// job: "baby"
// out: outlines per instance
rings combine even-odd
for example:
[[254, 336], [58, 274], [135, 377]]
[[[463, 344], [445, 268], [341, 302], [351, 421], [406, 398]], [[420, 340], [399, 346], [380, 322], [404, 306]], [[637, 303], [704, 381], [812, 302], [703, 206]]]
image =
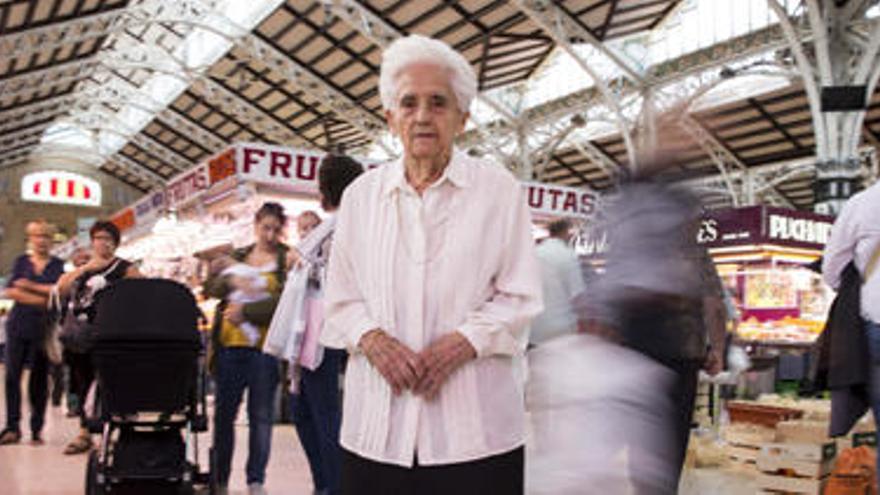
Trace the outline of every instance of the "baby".
[[[256, 267], [243, 263], [235, 263], [225, 268], [221, 273], [232, 277], [232, 285], [236, 288], [228, 296], [229, 303], [246, 304], [261, 301], [270, 297], [267, 281], [263, 276], [264, 268]], [[238, 326], [252, 343], [256, 344], [260, 337], [259, 329], [252, 323], [245, 321]]]

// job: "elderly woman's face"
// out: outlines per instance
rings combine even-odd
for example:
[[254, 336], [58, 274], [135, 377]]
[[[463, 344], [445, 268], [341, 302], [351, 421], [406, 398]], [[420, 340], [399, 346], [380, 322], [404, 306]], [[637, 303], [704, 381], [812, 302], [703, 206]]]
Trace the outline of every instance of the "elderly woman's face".
[[405, 68], [397, 77], [397, 89], [394, 107], [386, 112], [386, 118], [391, 129], [401, 139], [405, 153], [409, 158], [420, 159], [431, 159], [448, 156], [455, 136], [463, 130], [468, 114], [461, 111], [451, 86], [449, 70], [433, 64], [415, 64]]

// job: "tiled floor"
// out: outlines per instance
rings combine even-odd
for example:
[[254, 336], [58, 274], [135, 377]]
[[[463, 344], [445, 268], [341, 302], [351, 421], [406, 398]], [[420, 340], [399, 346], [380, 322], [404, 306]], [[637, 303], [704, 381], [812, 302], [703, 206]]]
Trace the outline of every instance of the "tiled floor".
[[[64, 417], [64, 407], [49, 407], [44, 437], [46, 444], [42, 446], [32, 446], [27, 436], [20, 444], [0, 447], [0, 495], [78, 495], [84, 493], [84, 482], [86, 455], [66, 456], [61, 454], [66, 442], [76, 434], [79, 420]], [[312, 491], [311, 479], [306, 460], [293, 427], [289, 425], [279, 425], [274, 429], [272, 453], [268, 467], [266, 489], [271, 495], [310, 495]], [[230, 486], [230, 493], [235, 495], [247, 493], [244, 475], [247, 445], [247, 428], [242, 421], [236, 428], [236, 449]], [[0, 419], [5, 424], [4, 368], [0, 364]], [[206, 433], [200, 436], [201, 456], [206, 458], [211, 439]], [[27, 425], [28, 411], [25, 405], [23, 427]], [[242, 418], [246, 408], [242, 407]]]
[[[64, 417], [64, 407], [57, 408], [49, 407], [44, 435], [47, 444], [40, 446], [29, 445], [28, 439], [17, 445], [0, 447], [0, 495], [70, 495], [83, 493], [86, 456], [64, 456], [62, 451], [65, 444], [77, 431], [77, 420]], [[308, 495], [312, 493], [311, 480], [306, 460], [294, 430], [291, 425], [280, 425], [274, 428], [272, 453], [268, 469], [266, 489], [271, 495]], [[755, 493], [754, 480], [746, 473], [733, 471], [721, 472], [710, 470], [690, 470], [685, 472], [680, 494], [722, 494], [735, 495]], [[242, 420], [236, 430], [236, 442], [239, 447], [236, 452], [229, 492], [237, 495], [246, 493], [244, 474], [247, 439], [247, 428]], [[5, 395], [3, 391], [4, 368], [0, 364], [0, 418], [5, 419]], [[201, 435], [201, 456], [206, 457], [209, 440], [208, 435]], [[27, 418], [26, 406], [23, 412]]]

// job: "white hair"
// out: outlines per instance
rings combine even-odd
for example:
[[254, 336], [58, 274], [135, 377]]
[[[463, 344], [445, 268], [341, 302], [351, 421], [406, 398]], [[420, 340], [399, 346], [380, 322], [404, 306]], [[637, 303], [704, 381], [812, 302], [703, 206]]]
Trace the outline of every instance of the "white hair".
[[383, 108], [387, 110], [392, 109], [396, 103], [398, 77], [403, 70], [414, 64], [432, 64], [448, 69], [450, 73], [450, 83], [461, 112], [467, 112], [473, 99], [477, 93], [477, 79], [472, 67], [464, 57], [444, 42], [417, 34], [413, 34], [396, 40], [383, 51], [380, 73], [379, 90]]

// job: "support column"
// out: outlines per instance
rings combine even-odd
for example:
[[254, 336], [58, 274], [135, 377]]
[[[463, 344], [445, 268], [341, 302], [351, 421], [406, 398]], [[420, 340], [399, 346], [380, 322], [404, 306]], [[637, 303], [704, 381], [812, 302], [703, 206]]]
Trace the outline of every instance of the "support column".
[[880, 23], [870, 24], [868, 29], [858, 26], [871, 2], [837, 2], [833, 0], [807, 0], [804, 4], [805, 14], [814, 35], [812, 50], [806, 50], [798, 38], [794, 21], [783, 8], [778, 0], [768, 0], [769, 5], [776, 15], [789, 43], [809, 101], [816, 141], [816, 174], [814, 211], [835, 216], [848, 198], [860, 189], [865, 177], [859, 152], [864, 116], [880, 75]]

